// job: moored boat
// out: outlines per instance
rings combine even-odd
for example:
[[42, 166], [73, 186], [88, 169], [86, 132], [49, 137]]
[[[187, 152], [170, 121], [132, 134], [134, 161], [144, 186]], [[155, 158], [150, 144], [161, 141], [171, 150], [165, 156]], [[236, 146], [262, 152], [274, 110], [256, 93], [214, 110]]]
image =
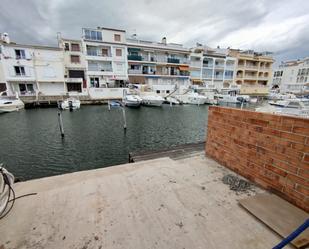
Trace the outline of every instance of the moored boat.
[[155, 106], [159, 107], [162, 106], [163, 102], [164, 102], [164, 98], [158, 95], [152, 94], [146, 94], [148, 95], [141, 96], [142, 100], [142, 104], [146, 106]]
[[16, 97], [13, 97], [3, 96], [3, 92], [0, 96], [0, 113], [6, 113], [10, 112], [17, 111], [24, 108], [24, 103], [18, 98], [18, 94]]
[[124, 104], [129, 107], [138, 107], [140, 106], [142, 102], [142, 98], [137, 95], [126, 95], [123, 100]]
[[68, 110], [72, 111], [73, 110], [80, 109], [80, 100], [70, 97], [72, 98], [69, 98], [65, 100], [60, 102], [59, 104], [59, 108], [63, 110]]

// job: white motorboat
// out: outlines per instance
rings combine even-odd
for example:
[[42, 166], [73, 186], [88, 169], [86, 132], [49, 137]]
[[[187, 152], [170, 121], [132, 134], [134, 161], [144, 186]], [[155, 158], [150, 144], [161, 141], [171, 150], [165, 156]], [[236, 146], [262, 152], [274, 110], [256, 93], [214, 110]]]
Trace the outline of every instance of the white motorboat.
[[206, 103], [208, 100], [208, 98], [206, 96], [198, 94], [199, 93], [193, 92], [188, 92], [186, 93], [181, 95], [177, 95], [176, 98], [182, 102], [184, 104], [202, 105]]
[[304, 103], [305, 106], [307, 102], [308, 103], [309, 103], [309, 99], [303, 99], [293, 98], [289, 98], [291, 99], [279, 100], [269, 101], [268, 103], [271, 105], [280, 107], [293, 108], [301, 108], [299, 107], [303, 104], [300, 103]]
[[6, 96], [6, 92], [2, 92], [0, 95], [0, 113], [6, 113], [10, 112], [17, 111], [24, 108], [24, 104], [19, 98], [17, 94], [16, 93], [16, 97], [12, 97]]
[[158, 106], [156, 107], [162, 106], [163, 102], [164, 102], [164, 98], [158, 95], [152, 94], [146, 94], [148, 95], [141, 96], [142, 100], [142, 104], [148, 106]]
[[169, 96], [165, 98], [165, 102], [167, 102], [169, 104], [173, 105], [177, 105], [181, 104], [179, 100], [176, 98], [172, 96]]
[[142, 102], [142, 98], [140, 96], [136, 95], [125, 95], [124, 99], [123, 100], [124, 104], [129, 107], [138, 107], [140, 106]]
[[228, 103], [239, 104], [241, 103], [241, 99], [236, 95], [234, 96], [227, 94], [216, 94], [216, 97], [219, 103]]
[[308, 100], [296, 99], [290, 99], [288, 100], [283, 100], [277, 101], [276, 105], [270, 103], [264, 106], [257, 108], [256, 107], [256, 111], [263, 112], [267, 112], [275, 114], [287, 115], [298, 116], [302, 117], [309, 118], [309, 102]]
[[75, 98], [69, 98], [65, 100], [60, 102], [60, 106], [59, 104], [60, 109], [64, 110], [68, 110], [72, 111], [73, 110], [80, 109], [80, 100], [79, 100]]

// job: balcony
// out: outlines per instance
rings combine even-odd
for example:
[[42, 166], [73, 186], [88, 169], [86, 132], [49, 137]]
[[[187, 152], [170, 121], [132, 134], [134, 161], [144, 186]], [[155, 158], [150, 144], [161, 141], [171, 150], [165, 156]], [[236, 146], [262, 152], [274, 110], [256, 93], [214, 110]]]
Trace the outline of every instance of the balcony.
[[180, 62], [180, 60], [175, 58], [168, 58], [167, 61], [167, 63], [172, 63], [179, 64]]
[[142, 74], [142, 70], [140, 69], [128, 69], [128, 74]]
[[128, 55], [128, 60], [140, 61], [144, 60], [143, 59], [141, 55]]
[[65, 82], [68, 83], [83, 83], [83, 78], [65, 78]]
[[210, 64], [206, 63], [208, 64], [203, 63], [203, 67], [209, 68], [213, 68], [213, 64]]

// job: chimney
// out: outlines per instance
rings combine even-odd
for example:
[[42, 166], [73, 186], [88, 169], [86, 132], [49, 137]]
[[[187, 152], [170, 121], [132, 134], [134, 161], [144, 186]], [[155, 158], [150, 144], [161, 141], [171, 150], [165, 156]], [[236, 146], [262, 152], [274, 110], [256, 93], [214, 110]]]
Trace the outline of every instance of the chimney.
[[161, 42], [166, 45], [167, 44], [167, 40], [166, 37], [163, 37]]
[[10, 39], [8, 33], [5, 33], [1, 34], [1, 40], [5, 43], [9, 44], [10, 43]]

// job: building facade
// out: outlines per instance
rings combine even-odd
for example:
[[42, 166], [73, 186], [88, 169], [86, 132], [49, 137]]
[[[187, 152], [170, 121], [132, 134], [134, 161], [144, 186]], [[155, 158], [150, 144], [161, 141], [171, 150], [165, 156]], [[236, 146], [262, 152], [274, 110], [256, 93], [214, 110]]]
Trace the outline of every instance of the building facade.
[[189, 62], [189, 50], [178, 44], [167, 43], [164, 37], [161, 42], [156, 42], [140, 40], [132, 38], [127, 40], [128, 57], [128, 78], [130, 83], [135, 84], [146, 84], [150, 90], [162, 95], [170, 94], [175, 91], [181, 92], [190, 85]]
[[229, 51], [229, 55], [237, 59], [236, 74], [236, 84], [240, 86], [240, 91], [242, 94], [263, 95], [267, 95], [269, 91], [269, 87], [271, 83], [272, 75], [272, 67], [274, 60], [271, 55], [271, 54], [266, 52], [262, 53], [258, 53], [251, 50], [245, 51], [230, 49]]
[[193, 85], [194, 84], [202, 84], [207, 87], [219, 90], [228, 89], [232, 89], [235, 85], [235, 75], [236, 59], [232, 57], [228, 56], [228, 50], [219, 48], [213, 49], [209, 47], [205, 46], [197, 46], [191, 50], [190, 59], [190, 72]]
[[309, 58], [307, 58], [282, 62], [279, 66], [274, 72], [272, 82], [272, 87], [280, 89], [280, 92], [284, 93], [305, 94], [309, 94]]
[[59, 36], [58, 39], [58, 44], [60, 48], [64, 51], [64, 78], [66, 90], [69, 94], [87, 94], [86, 66], [85, 54], [83, 50], [82, 41], [80, 40], [64, 39]]
[[[6, 92], [10, 95], [14, 95], [17, 93], [21, 96], [44, 95], [63, 95], [66, 91], [64, 83], [63, 57], [63, 53], [62, 49], [55, 47], [24, 45], [8, 42], [1, 41], [0, 44], [1, 48], [0, 59], [0, 65], [1, 81], [5, 83]], [[4, 86], [2, 82], [2, 91]]]
[[83, 50], [85, 54], [88, 88], [110, 87], [120, 87], [124, 86], [127, 80], [127, 60], [126, 37], [126, 32], [122, 30], [103, 28], [98, 27], [97, 29], [90, 29], [84, 28], [82, 38]]

